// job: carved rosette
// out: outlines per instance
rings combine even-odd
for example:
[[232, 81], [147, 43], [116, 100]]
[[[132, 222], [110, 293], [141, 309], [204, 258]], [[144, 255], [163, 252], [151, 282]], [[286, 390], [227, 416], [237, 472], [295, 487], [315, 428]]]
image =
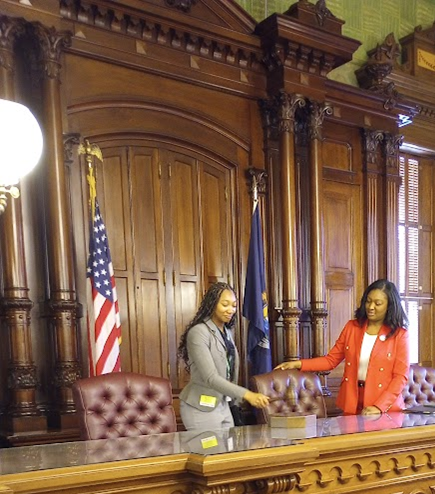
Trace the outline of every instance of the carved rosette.
[[332, 106], [327, 103], [321, 104], [317, 102], [313, 101], [309, 105], [310, 110], [309, 125], [309, 133], [311, 140], [322, 140], [322, 129], [323, 123], [325, 116], [330, 116], [333, 112]]
[[5, 69], [12, 72], [14, 70], [13, 49], [14, 42], [18, 36], [23, 34], [25, 30], [25, 23], [24, 19], [10, 18], [6, 16], [0, 16], [0, 66]]
[[298, 94], [289, 94], [284, 91], [286, 90], [281, 90], [275, 101], [278, 111], [277, 110], [278, 120], [278, 127], [279, 133], [293, 133], [295, 124], [295, 114], [297, 109], [304, 107], [306, 103], [304, 97]]
[[44, 68], [44, 72], [47, 78], [59, 80], [61, 67], [60, 60], [61, 54], [63, 50], [71, 45], [72, 41], [71, 37], [72, 33], [68, 31], [57, 31], [54, 27], [48, 28], [45, 27], [39, 23], [33, 23], [34, 34], [38, 37], [42, 49], [42, 53]]

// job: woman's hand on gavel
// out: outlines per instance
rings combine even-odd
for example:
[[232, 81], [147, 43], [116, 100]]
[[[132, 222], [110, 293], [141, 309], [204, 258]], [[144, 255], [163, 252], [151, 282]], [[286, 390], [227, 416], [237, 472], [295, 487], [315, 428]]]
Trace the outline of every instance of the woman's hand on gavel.
[[261, 393], [256, 393], [248, 390], [244, 395], [244, 399], [250, 403], [253, 406], [257, 408], [265, 408], [269, 403], [269, 397], [266, 396]]

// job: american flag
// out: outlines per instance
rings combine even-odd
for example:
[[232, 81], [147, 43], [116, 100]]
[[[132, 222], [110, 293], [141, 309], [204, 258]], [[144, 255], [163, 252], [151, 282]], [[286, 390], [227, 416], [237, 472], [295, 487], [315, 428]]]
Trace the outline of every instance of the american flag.
[[88, 314], [90, 375], [98, 375], [120, 371], [120, 350], [121, 328], [118, 302], [113, 268], [106, 231], [96, 197], [90, 198], [95, 200], [94, 207], [91, 208], [93, 217], [90, 225], [89, 252], [87, 271], [87, 276], [90, 282], [91, 299], [88, 304]]

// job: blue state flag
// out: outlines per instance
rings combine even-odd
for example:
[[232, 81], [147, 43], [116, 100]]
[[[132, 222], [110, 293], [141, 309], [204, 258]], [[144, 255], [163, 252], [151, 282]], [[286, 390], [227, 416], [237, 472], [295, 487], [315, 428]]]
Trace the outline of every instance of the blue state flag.
[[251, 232], [243, 307], [243, 316], [249, 320], [247, 349], [248, 351], [248, 357], [251, 363], [251, 376], [268, 372], [272, 369], [269, 335], [268, 305], [267, 303], [264, 262], [262, 234], [260, 214], [258, 205], [256, 205], [252, 218]]

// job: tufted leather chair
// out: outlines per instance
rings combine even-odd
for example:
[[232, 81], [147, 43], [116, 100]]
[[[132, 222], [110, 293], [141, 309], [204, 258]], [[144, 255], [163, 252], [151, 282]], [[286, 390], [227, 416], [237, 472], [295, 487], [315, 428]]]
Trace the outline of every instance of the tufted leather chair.
[[126, 372], [118, 372], [79, 380], [73, 384], [72, 390], [78, 418], [81, 438], [85, 440], [94, 439], [105, 439], [129, 436], [136, 436], [176, 431], [176, 420], [173, 405], [171, 384], [167, 379]]
[[405, 408], [409, 408], [420, 405], [435, 404], [435, 368], [424, 367], [414, 364], [410, 366], [408, 383], [406, 385], [402, 393], [405, 404]]
[[252, 391], [260, 392], [271, 398], [270, 404], [264, 409], [257, 411], [257, 421], [260, 425], [268, 423], [268, 416], [275, 413], [298, 412], [311, 413], [320, 418], [327, 417], [327, 412], [326, 405], [323, 397], [320, 379], [316, 374], [297, 370], [274, 370], [274, 371], [252, 377], [250, 382]]

